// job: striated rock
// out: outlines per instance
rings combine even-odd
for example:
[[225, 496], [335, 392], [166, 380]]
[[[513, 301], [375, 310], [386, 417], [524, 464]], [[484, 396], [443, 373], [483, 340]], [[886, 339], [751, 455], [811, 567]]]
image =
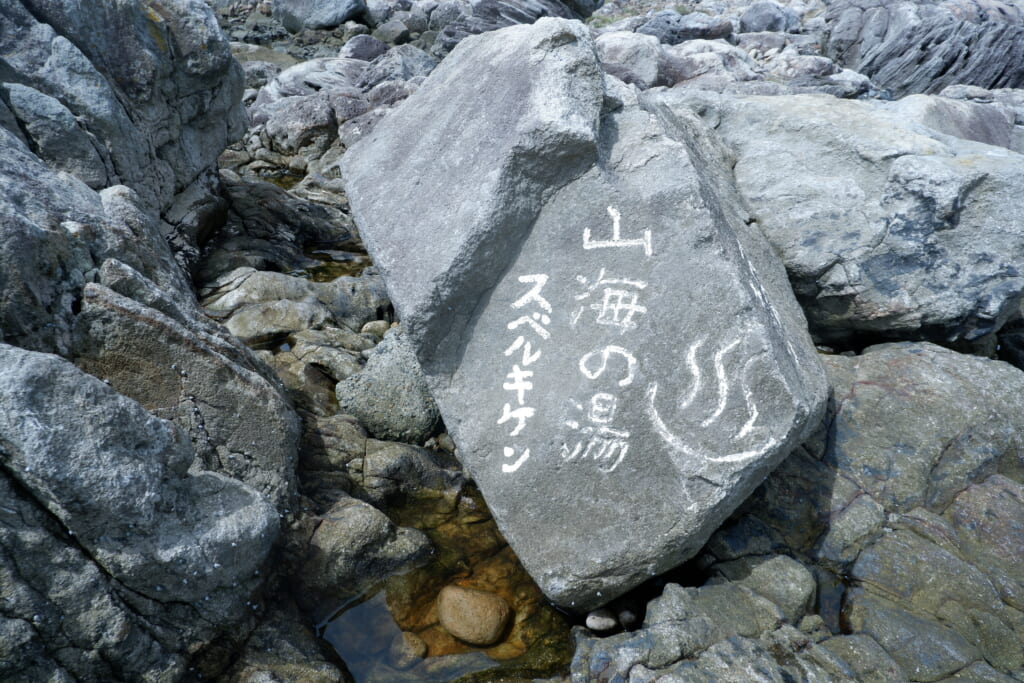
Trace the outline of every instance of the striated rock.
[[454, 636], [472, 645], [481, 646], [489, 646], [499, 641], [507, 627], [511, 616], [510, 606], [501, 596], [481, 590], [453, 585], [449, 585], [442, 589], [437, 600], [438, 619], [443, 627]]
[[338, 384], [336, 392], [340, 408], [356, 417], [373, 436], [381, 439], [421, 444], [437, 432], [440, 426], [440, 413], [429, 391], [414, 350], [399, 329], [389, 332], [375, 349], [361, 372]]
[[445, 3], [446, 10], [442, 10], [444, 19], [437, 23], [438, 29], [431, 21], [431, 29], [440, 30], [430, 51], [438, 57], [446, 56], [460, 41], [469, 36], [484, 33], [519, 24], [532, 24], [542, 17], [552, 17], [570, 19], [575, 18], [574, 8], [585, 10], [588, 5], [598, 5], [590, 0], [570, 0], [572, 7], [557, 0], [478, 0], [465, 9], [461, 3]]
[[[719, 150], [695, 118], [676, 117], [658, 106], [645, 111], [630, 90], [601, 73], [590, 37], [578, 23], [549, 19], [463, 42], [416, 91], [346, 155], [343, 165], [347, 189], [361, 233], [386, 279], [400, 318], [469, 473], [479, 484], [502, 531], [543, 590], [557, 603], [591, 609], [694, 554], [711, 532], [817, 420], [824, 407], [826, 385], [778, 261], [737, 213]], [[706, 316], [734, 321], [728, 328], [712, 325]], [[744, 378], [733, 388], [724, 380], [729, 375]]]
[[[856, 102], [809, 95], [793, 97], [702, 98], [698, 107], [736, 153], [735, 178], [756, 219], [785, 262], [797, 296], [806, 311], [813, 335], [826, 343], [847, 344], [858, 335], [951, 342], [978, 340], [996, 331], [1018, 312], [1024, 285], [1017, 266], [1024, 248], [1024, 235], [1015, 197], [1024, 189], [1024, 158], [994, 142], [1006, 142], [1012, 126], [1000, 107], [919, 96], [895, 102]], [[687, 93], [674, 90], [668, 100], [686, 101]]]
[[870, 76], [874, 82], [898, 95], [913, 93], [937, 93], [947, 86], [961, 84], [992, 88], [1024, 88], [1024, 70], [1019, 66], [1024, 58], [1024, 15], [1019, 3], [984, 0], [969, 0], [965, 2], [926, 2], [919, 0], [888, 2], [881, 0], [842, 0], [829, 3], [825, 16], [828, 29], [826, 54], [845, 66]]

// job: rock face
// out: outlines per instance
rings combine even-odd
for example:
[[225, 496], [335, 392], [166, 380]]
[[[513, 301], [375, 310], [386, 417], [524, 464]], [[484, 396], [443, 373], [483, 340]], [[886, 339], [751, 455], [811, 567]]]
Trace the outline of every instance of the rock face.
[[[66, 646], [52, 636], [40, 643], [31, 633], [17, 635], [24, 649], [0, 660], [0, 671], [13, 676], [37, 666], [65, 667], [89, 677], [102, 677], [109, 663], [88, 661], [88, 652], [100, 651], [117, 664], [117, 670], [142, 674], [181, 666], [179, 652], [217, 634], [218, 626], [245, 613], [241, 601], [259, 582], [253, 577], [277, 536], [277, 516], [273, 507], [253, 489], [223, 475], [210, 472], [187, 474], [194, 454], [182, 431], [58, 357], [0, 344], [0, 460], [4, 468], [2, 487], [9, 489], [3, 499], [23, 509], [34, 507], [24, 497], [26, 491], [59, 522], [60, 530], [54, 533], [52, 520], [29, 532], [5, 518], [0, 539], [5, 587], [4, 621], [10, 628], [20, 620], [67, 620], [81, 628], [89, 618], [105, 620], [111, 634], [105, 638], [82, 633]], [[64, 571], [83, 574], [79, 581], [97, 583], [89, 591], [61, 599], [45, 584]], [[49, 533], [52, 558], [38, 564], [21, 565], [26, 547], [39, 547]], [[147, 617], [125, 614], [125, 608], [142, 611]], [[90, 579], [98, 567], [106, 576]], [[179, 630], [184, 618], [195, 625]], [[15, 511], [5, 507], [3, 514], [18, 517]]]
[[161, 4], [161, 11], [139, 7], [129, 10], [114, 0], [91, 3], [88, 7], [51, 0], [19, 0], [0, 7], [0, 49], [6, 64], [0, 80], [12, 83], [1, 87], [16, 119], [44, 160], [76, 175], [95, 189], [124, 183], [136, 191], [149, 208], [160, 212], [176, 230], [179, 246], [193, 249], [206, 221], [224, 207], [210, 197], [210, 170], [226, 140], [239, 137], [245, 128], [244, 111], [238, 102], [245, 81], [209, 8], [199, 0], [170, 0]]
[[1019, 3], [996, 0], [968, 0], [964, 2], [931, 2], [916, 0], [889, 2], [882, 0], [840, 0], [829, 3], [826, 16], [829, 33], [827, 54], [846, 66], [870, 76], [875, 82], [899, 95], [911, 93], [937, 93], [949, 85], [963, 84], [991, 88], [1019, 88], [1024, 86], [1024, 70], [1019, 66], [1024, 58], [1024, 13]]
[[1018, 265], [1024, 257], [1024, 218], [1015, 199], [1024, 189], [1024, 157], [1010, 150], [1014, 133], [1014, 112], [1004, 105], [915, 95], [896, 102], [858, 102], [817, 95], [786, 97], [695, 97], [675, 91], [665, 97], [671, 107], [688, 100], [735, 151], [735, 183], [770, 241], [780, 253], [816, 337], [827, 343], [845, 344], [858, 335], [946, 342], [977, 340], [996, 331], [1019, 310], [1024, 284]]
[[[604, 639], [581, 638], [573, 668], [574, 682], [650, 669], [652, 678], [675, 674], [686, 680], [707, 680], [728, 657], [733, 671], [757, 666], [799, 680], [1014, 680], [1001, 672], [1018, 672], [1024, 659], [1020, 594], [1024, 573], [1016, 556], [1024, 513], [1024, 465], [1020, 457], [1022, 374], [1008, 364], [964, 355], [929, 344], [903, 343], [871, 347], [858, 357], [825, 357], [836, 400], [822, 431], [784, 462], [709, 542], [705, 559], [713, 579], [701, 588], [667, 587], [662, 597], [650, 604], [643, 630]], [[808, 568], [816, 579], [819, 616], [804, 617], [814, 590]]]
[[[382, 273], [447, 425], [506, 537], [549, 598], [567, 606], [588, 610], [692, 555], [715, 527], [816, 423], [824, 406], [826, 383], [780, 265], [758, 234], [745, 226], [717, 149], [695, 117], [677, 116], [654, 100], [642, 106], [627, 87], [602, 75], [589, 34], [576, 22], [546, 20], [464, 41], [416, 92], [345, 156], [345, 178], [358, 225]], [[732, 320], [726, 329], [711, 321]]]

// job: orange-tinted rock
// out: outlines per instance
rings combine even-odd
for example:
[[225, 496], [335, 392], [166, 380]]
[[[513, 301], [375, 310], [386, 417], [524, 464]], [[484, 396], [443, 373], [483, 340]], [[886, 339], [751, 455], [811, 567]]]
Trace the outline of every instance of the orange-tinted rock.
[[508, 624], [512, 612], [505, 599], [493, 593], [449, 584], [442, 590], [438, 597], [438, 615], [441, 625], [456, 638], [473, 645], [484, 646], [492, 645], [500, 640]]

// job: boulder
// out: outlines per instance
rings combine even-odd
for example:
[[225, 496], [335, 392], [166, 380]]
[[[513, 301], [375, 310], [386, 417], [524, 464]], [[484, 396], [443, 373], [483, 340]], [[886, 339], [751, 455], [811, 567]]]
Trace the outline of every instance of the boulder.
[[633, 84], [642, 89], [647, 89], [657, 84], [659, 76], [659, 64], [662, 58], [661, 46], [655, 37], [626, 31], [602, 33], [595, 41], [602, 67], [608, 73], [627, 83]]
[[765, 2], [756, 2], [750, 5], [742, 14], [739, 21], [740, 31], [744, 33], [769, 31], [774, 32], [786, 32], [796, 30], [800, 25], [800, 18], [791, 8], [781, 6], [775, 2], [769, 1]]
[[898, 95], [913, 93], [937, 93], [949, 85], [963, 84], [991, 88], [1024, 88], [1024, 70], [1019, 67], [1024, 59], [1024, 15], [1019, 3], [982, 0], [937, 3], [924, 0], [840, 0], [829, 4], [825, 15], [828, 31], [826, 54], [844, 66], [870, 76], [874, 82]]
[[421, 444], [437, 432], [440, 426], [440, 413], [430, 393], [416, 357], [415, 350], [398, 329], [389, 332], [375, 349], [361, 372], [339, 383], [335, 391], [341, 410], [354, 416], [363, 424], [371, 435], [381, 439]]
[[345, 58], [358, 59], [366, 61], [371, 61], [383, 54], [387, 51], [389, 46], [385, 43], [369, 35], [357, 35], [345, 43], [338, 55], [341, 58]]
[[[742, 220], [718, 147], [696, 118], [677, 116], [655, 102], [646, 110], [621, 83], [602, 74], [589, 33], [579, 23], [546, 19], [464, 41], [417, 90], [346, 154], [343, 167], [353, 211], [465, 464], [518, 556], [550, 598], [568, 607], [589, 610], [694, 554], [709, 534], [817, 422], [828, 388], [782, 270], [765, 241]], [[725, 329], [710, 320], [734, 321]]]
[[[518, 24], [532, 24], [542, 17], [553, 17], [570, 19], [576, 16], [573, 9], [558, 0], [479, 0], [466, 7], [460, 3], [453, 3], [458, 5], [458, 17], [453, 19], [447, 19], [451, 10], [445, 11], [446, 22], [439, 32], [431, 49], [432, 53], [439, 57], [446, 55], [465, 37], [496, 30]], [[575, 6], [582, 6], [589, 4], [589, 0], [580, 0]]]
[[182, 651], [201, 646], [245, 615], [242, 599], [258, 586], [258, 571], [277, 535], [277, 513], [267, 500], [245, 484], [213, 472], [188, 473], [194, 455], [185, 433], [61, 358], [0, 344], [0, 426], [5, 508], [0, 529], [0, 572], [5, 584], [5, 616], [38, 624], [31, 633], [8, 633], [4, 644], [19, 643], [18, 652], [4, 652], [0, 671], [16, 676], [32, 670], [69, 671], [84, 679], [182, 674]]
[[332, 29], [343, 24], [366, 10], [365, 0], [273, 0], [273, 15], [290, 33], [297, 33], [305, 29]]
[[723, 17], [713, 17], [701, 12], [693, 12], [682, 15], [673, 10], [665, 10], [655, 13], [652, 18], [635, 30], [638, 33], [652, 35], [662, 43], [669, 45], [675, 45], [688, 40], [697, 39], [714, 39], [725, 38], [731, 35], [733, 31], [733, 26], [731, 21]]
[[975, 341], [993, 334], [1018, 312], [1024, 290], [1019, 264], [1024, 256], [1024, 219], [1014, 198], [1024, 191], [1024, 156], [992, 143], [1008, 143], [1013, 126], [1003, 106], [916, 96], [893, 102], [839, 100], [828, 96], [694, 98], [684, 91], [672, 91], [665, 100], [692, 101], [736, 154], [735, 183], [762, 229], [781, 255], [816, 338], [826, 343], [857, 345], [856, 338], [930, 339], [942, 342]]

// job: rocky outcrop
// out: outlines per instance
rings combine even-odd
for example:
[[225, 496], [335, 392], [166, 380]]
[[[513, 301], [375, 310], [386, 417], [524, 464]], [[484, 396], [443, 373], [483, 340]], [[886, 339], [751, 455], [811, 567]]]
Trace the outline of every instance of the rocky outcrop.
[[[568, 607], [593, 608], [694, 553], [724, 516], [798, 442], [823, 409], [826, 387], [807, 338], [787, 333], [804, 325], [778, 263], [760, 237], [745, 228], [713, 144], [694, 117], [679, 119], [666, 110], [644, 111], [629, 89], [603, 78], [590, 40], [574, 23], [547, 20], [465, 41], [412, 96], [347, 153], [342, 165], [355, 216], [385, 280], [448, 427], [512, 547], [551, 598]], [[731, 329], [708, 335], [706, 316], [735, 321]], [[514, 110], [496, 95], [511, 88], [517, 92]], [[486, 63], [492, 77], [469, 79]], [[568, 525], [580, 532], [569, 537], [555, 531]], [[689, 288], [684, 306], [675, 299], [680, 288]], [[402, 133], [413, 126], [421, 132], [415, 140]], [[402, 202], [386, 201], [404, 187]], [[473, 188], [471, 199], [456, 188]], [[587, 226], [572, 234], [564, 226]]]
[[842, 0], [830, 3], [825, 17], [828, 27], [827, 54], [846, 66], [869, 76], [882, 87], [899, 96], [912, 93], [937, 93], [949, 85], [972, 85], [987, 88], [1024, 88], [1024, 69], [1019, 68], [1024, 56], [1024, 12], [1018, 2], [995, 0], [969, 0], [965, 2], [943, 2], [863, 0]]
[[[737, 515], [710, 539], [703, 562], [714, 579], [699, 588], [667, 587], [662, 597], [650, 604], [642, 630], [597, 640], [582, 634], [573, 668], [574, 680], [649, 669], [651, 677], [672, 674], [701, 680], [720, 671], [726, 660], [733, 671], [753, 667], [795, 680], [953, 680], [959, 675], [984, 680], [1011, 680], [1000, 672], [1018, 672], [1024, 657], [1019, 591], [1024, 576], [1006, 549], [1019, 546], [1022, 501], [1018, 397], [1024, 377], [1010, 365], [960, 354], [928, 344], [895, 344], [869, 348], [861, 357], [825, 357], [836, 401], [819, 435], [777, 469]], [[815, 591], [818, 615], [806, 616], [809, 591]]]
[[1017, 268], [1024, 254], [1024, 223], [1013, 198], [1024, 188], [1024, 158], [1011, 150], [1016, 116], [1007, 106], [916, 95], [896, 102], [855, 102], [820, 96], [732, 98], [674, 93], [666, 99], [700, 111], [736, 153], [735, 183], [762, 229], [781, 255], [817, 339], [845, 346], [858, 337], [928, 339], [940, 342], [975, 341], [991, 335], [1018, 314], [1024, 285]]

